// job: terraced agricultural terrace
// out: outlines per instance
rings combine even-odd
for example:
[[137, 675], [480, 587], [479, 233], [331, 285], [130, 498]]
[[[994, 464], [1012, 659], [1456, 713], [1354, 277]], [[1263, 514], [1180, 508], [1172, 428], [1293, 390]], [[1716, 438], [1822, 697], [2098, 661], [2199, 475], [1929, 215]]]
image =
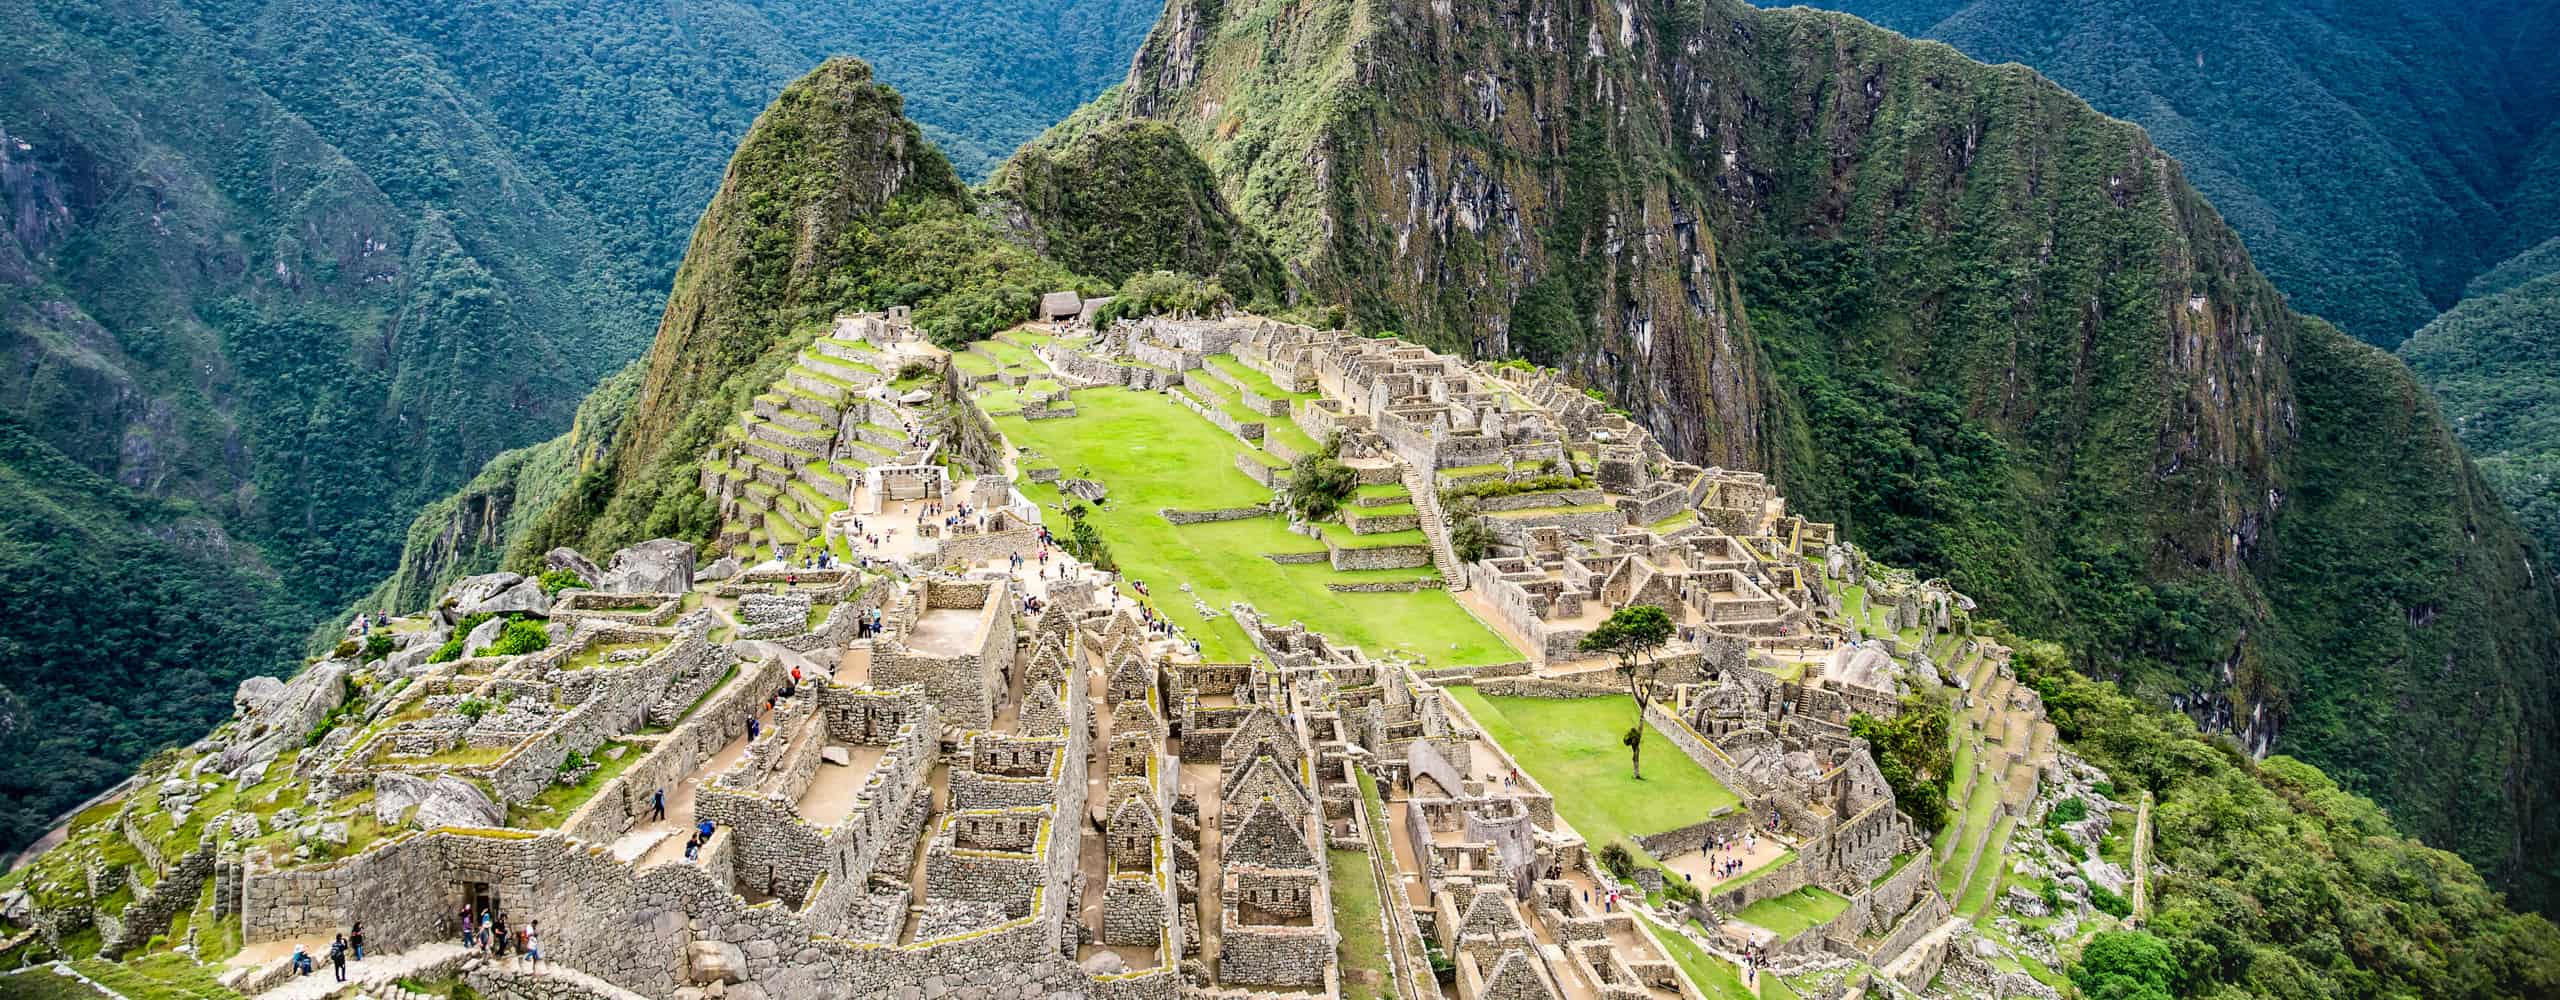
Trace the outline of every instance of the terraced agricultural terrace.
[[[1954, 591], [1878, 564], [1788, 508], [1762, 475], [1677, 462], [1643, 429], [1550, 372], [1242, 315], [1132, 320], [1095, 330], [1069, 312], [954, 351], [929, 344], [899, 312], [836, 319], [700, 455], [698, 484], [722, 520], [707, 546], [661, 538], [607, 556], [553, 550], [542, 576], [471, 576], [413, 614], [360, 621], [341, 650], [292, 678], [244, 684], [233, 721], [66, 824], [64, 842], [5, 883], [13, 950], [77, 956], [102, 979], [146, 968], [193, 993], [306, 1000], [338, 989], [290, 967], [362, 921], [370, 954], [350, 988], [377, 996], [442, 979], [497, 997], [1289, 997], [1635, 1000], [1974, 992], [2050, 996], [2054, 944], [2112, 923], [2106, 900], [2127, 894], [2138, 815], [2056, 750], [2053, 730]], [[1918, 712], [1953, 720], [1952, 819], [1933, 835], [1906, 816], [1854, 722]], [[463, 945], [463, 914], [541, 928], [539, 966]], [[1584, 640], [1654, 608], [1667, 628], [1633, 669]], [[57, 974], [44, 995], [91, 988]]]

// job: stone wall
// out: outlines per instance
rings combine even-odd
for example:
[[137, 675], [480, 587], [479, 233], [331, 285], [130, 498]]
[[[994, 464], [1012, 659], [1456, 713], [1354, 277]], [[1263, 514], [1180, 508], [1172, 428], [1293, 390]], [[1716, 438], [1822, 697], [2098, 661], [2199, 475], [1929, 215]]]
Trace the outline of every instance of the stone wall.
[[1330, 562], [1334, 569], [1346, 571], [1410, 568], [1431, 565], [1433, 549], [1427, 544], [1378, 546], [1356, 548], [1335, 546], [1328, 543]]
[[1741, 883], [1709, 891], [1706, 895], [1706, 902], [1720, 912], [1730, 914], [1759, 901], [1785, 895], [1812, 883], [1809, 867], [1800, 856], [1788, 859]]
[[1728, 788], [1740, 791], [1760, 787], [1760, 783], [1748, 780], [1732, 757], [1716, 746], [1657, 700], [1646, 707], [1645, 716], [1653, 725], [1654, 730], [1666, 736], [1673, 744]]
[[1698, 849], [1715, 837], [1736, 837], [1748, 831], [1765, 829], [1768, 813], [1767, 809], [1754, 809], [1725, 806], [1708, 814], [1710, 818], [1672, 830], [1638, 837], [1637, 841], [1649, 853], [1658, 858], [1667, 858]]
[[156, 883], [136, 896], [117, 917], [116, 934], [102, 936], [100, 955], [111, 960], [145, 943], [153, 936], [167, 931], [176, 915], [194, 907], [200, 897], [203, 881], [215, 870], [215, 849], [209, 841], [174, 862]]
[[1245, 507], [1191, 510], [1168, 508], [1159, 509], [1158, 514], [1166, 521], [1176, 526], [1249, 519], [1270, 516], [1275, 512], [1271, 507], [1263, 505]]
[[788, 669], [769, 659], [744, 665], [733, 682], [694, 711], [693, 715], [664, 737], [643, 758], [604, 785], [589, 802], [563, 824], [563, 831], [574, 838], [601, 843], [609, 842], [631, 829], [650, 809], [653, 792], [675, 787], [744, 731], [745, 719], [761, 708], [788, 679]]

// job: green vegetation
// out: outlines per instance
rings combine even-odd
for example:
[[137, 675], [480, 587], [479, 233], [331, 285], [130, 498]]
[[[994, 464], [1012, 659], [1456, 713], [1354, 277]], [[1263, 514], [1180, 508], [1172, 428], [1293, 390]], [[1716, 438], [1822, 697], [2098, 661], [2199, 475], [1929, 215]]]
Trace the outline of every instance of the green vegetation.
[[[1016, 203], [1052, 257], [1071, 269], [1123, 285], [1107, 316], [1139, 316], [1179, 309], [1202, 311], [1231, 292], [1250, 302], [1278, 303], [1287, 281], [1278, 260], [1229, 208], [1209, 168], [1176, 130], [1145, 120], [1121, 120], [1062, 140], [1052, 136], [1023, 149], [1003, 167], [990, 186], [995, 197]], [[1206, 282], [1167, 272], [1208, 276]]]
[[[2152, 791], [2155, 856], [2167, 872], [2151, 881], [2152, 913], [2143, 933], [2128, 941], [2101, 935], [2072, 974], [2084, 990], [2128, 976], [2179, 997], [2300, 996], [2546, 996], [2560, 985], [2560, 931], [2541, 915], [2510, 912], [2472, 869], [2452, 855], [2403, 837], [2373, 802], [2344, 790], [2314, 767], [2281, 755], [2255, 762], [2225, 741], [2202, 738], [2185, 716], [2143, 705], [2109, 685], [2061, 668], [2054, 649], [2031, 644], [2021, 648], [2021, 673], [2043, 697], [2055, 725], [2077, 751], [2105, 770], [2122, 796]], [[2112, 951], [2170, 956], [2165, 980], [2148, 957], [2136, 964], [2149, 971], [2123, 974]]]
[[[2400, 348], [2401, 355], [2433, 391], [2459, 438], [2478, 462], [2480, 473], [2519, 517], [2547, 553], [2560, 551], [2560, 353], [2548, 333], [2560, 324], [2560, 258], [2545, 262], [2539, 274], [2498, 290], [2477, 293], [2416, 332]], [[2560, 240], [2554, 240], [2554, 257], [2560, 257]]]
[[1914, 693], [1903, 696], [1901, 713], [1888, 720], [1860, 714], [1851, 718], [1850, 733], [1867, 741], [1870, 754], [1895, 794], [1897, 808], [1912, 819], [1924, 835], [1934, 835], [1949, 821], [1948, 787], [1956, 767], [1953, 735], [1950, 731], [1949, 708], [1942, 700]]
[[[1983, 62], [2030, 65], [2105, 112], [2141, 124], [2177, 160], [2247, 242], [2255, 261], [2309, 313], [2325, 317], [2370, 343], [2393, 345], [2464, 294], [2464, 283], [2508, 255], [2560, 232], [2548, 168], [2557, 154], [2550, 74], [2514, 56], [2549, 44], [2560, 30], [2542, 7], [2384, 0], [2358, 6], [2356, 17], [2336, 19], [2314, 6], [2276, 0], [2136, 2], [2125, 0], [1824, 0], [1818, 5], [1846, 11], [1913, 35], [1948, 43]], [[2125, 44], [2131, 38], [2178, 39], [2173, 46]]]
[[1230, 294], [1218, 282], [1166, 271], [1156, 271], [1133, 276], [1123, 282], [1110, 301], [1097, 311], [1093, 324], [1098, 328], [1106, 328], [1121, 320], [1160, 315], [1211, 315], [1231, 302]]
[[[648, 746], [618, 741], [600, 745], [593, 759], [563, 764], [564, 773], [590, 762], [597, 766], [575, 783], [554, 783], [527, 801], [508, 805], [508, 826], [532, 829], [555, 829], [590, 800], [606, 785], [646, 755]], [[616, 749], [624, 751], [617, 756], [611, 752]]]
[[[1203, 621], [1191, 604], [1194, 596], [1218, 609], [1241, 599], [1280, 621], [1298, 620], [1378, 654], [1401, 652], [1441, 666], [1513, 662], [1520, 655], [1440, 589], [1401, 593], [1340, 593], [1325, 588], [1328, 582], [1410, 579], [1429, 575], [1429, 569], [1341, 572], [1324, 563], [1279, 564], [1262, 557], [1267, 553], [1323, 551], [1323, 542], [1290, 533], [1279, 516], [1176, 526], [1157, 514], [1158, 509], [1225, 509], [1270, 503], [1273, 493], [1235, 469], [1234, 458], [1251, 448], [1162, 394], [1100, 387], [1075, 391], [1076, 417], [1037, 421], [997, 416], [995, 425], [1012, 443], [1074, 477], [1095, 479], [1110, 488], [1108, 498], [1084, 516], [1125, 576], [1158, 588], [1150, 604], [1202, 641], [1204, 655], [1213, 662], [1242, 662], [1254, 651], [1230, 615]], [[1053, 485], [1023, 482], [1023, 494], [1042, 506], [1050, 530], [1069, 539], [1075, 523], [1060, 509], [1064, 501]], [[1192, 585], [1189, 595], [1170, 589], [1176, 581]]]
[[1302, 456], [1293, 467], [1289, 482], [1289, 502], [1294, 512], [1303, 519], [1316, 522], [1332, 517], [1357, 486], [1356, 473], [1338, 460], [1340, 442], [1338, 436], [1327, 440], [1317, 452]]
[[1471, 686], [1447, 689], [1531, 777], [1558, 795], [1557, 811], [1587, 842], [1601, 844], [1662, 832], [1703, 821], [1717, 810], [1737, 806], [1740, 798], [1685, 755], [1665, 754], [1649, 777], [1639, 781], [1615, 763], [1623, 747], [1622, 728], [1633, 709], [1633, 699], [1623, 696], [1552, 699], [1480, 695]]
[[[1060, 129], [1085, 132], [1115, 118], [1150, 117], [1182, 132], [1305, 287], [1302, 309], [1338, 308], [1357, 330], [1393, 330], [1432, 346], [1552, 362], [1627, 409], [1677, 455], [1772, 470], [1791, 507], [1921, 577], [1944, 576], [1996, 615], [2037, 634], [2068, 637], [2075, 663], [2152, 698], [2217, 692], [2233, 701], [2228, 717], [2280, 721], [2282, 741], [2538, 903], [2560, 897], [2560, 785], [2522, 778], [2560, 768], [2560, 602], [2518, 530], [2472, 473], [2404, 369], [2327, 325], [2292, 312], [2240, 240], [2145, 135], [2032, 73], [1982, 64], [1833, 13], [1710, 2], [1648, 6], [1633, 46], [1599, 33], [1593, 53], [1559, 53], [1506, 31], [1471, 32], [1417, 57], [1389, 19], [1327, 4], [1275, 35], [1246, 4], [1196, 8], [1199, 30], [1151, 37], [1126, 85]], [[1417, 170], [1452, 163], [1499, 164], [1498, 225], [1407, 225]], [[2007, 18], [2043, 46], [2091, 60], [2129, 52], [2119, 27], [2153, 23], [2151, 9], [2085, 19], [2070, 4]], [[1693, 256], [1626, 251], [1622, 225], [1667, 203], [1722, 203], [1747, 174], [1750, 195], [1699, 218]], [[1584, 74], [1595, 86], [1547, 100], [1554, 88], [1499, 84], [1493, 103], [1461, 66], [1516, 66], [1505, 80]], [[2400, 102], [2389, 74], [2322, 67], [2287, 79], [2352, 82], [2363, 97]], [[2187, 35], [2243, 39], [2217, 7], [2171, 4]], [[2518, 158], [2465, 159], [2482, 177], [2551, 175]], [[1484, 301], [1514, 303], [1504, 337], [1488, 337]], [[2492, 133], [2534, 135], [2507, 108], [2490, 101]], [[1481, 0], [1460, 0], [1457, 24], [1500, 21]], [[2435, 136], [2427, 115], [2393, 115], [2411, 137]], [[2249, 103], [2249, 88], [2204, 86], [2209, 100]], [[2289, 172], [2302, 142], [2268, 145]], [[2245, 346], [2195, 333], [2248, 328]], [[1493, 119], [1453, 121], [1450, 108], [1483, 108]], [[2437, 689], [2481, 692], [2474, 701], [2422, 695]], [[2357, 253], [2409, 244], [2357, 238]], [[2358, 27], [2395, 39], [2398, 20]], [[2343, 218], [2329, 198], [2302, 211]]]
[[1344, 997], [1392, 997], [1392, 972], [1386, 956], [1387, 938], [1377, 883], [1366, 852], [1335, 849], [1327, 851], [1332, 887], [1333, 925], [1340, 933], [1337, 954]]
[[1848, 898], [1817, 886], [1807, 886], [1791, 892], [1750, 904], [1733, 914], [1736, 918], [1771, 931], [1783, 939], [1791, 939], [1807, 930], [1832, 920], [1847, 908]]

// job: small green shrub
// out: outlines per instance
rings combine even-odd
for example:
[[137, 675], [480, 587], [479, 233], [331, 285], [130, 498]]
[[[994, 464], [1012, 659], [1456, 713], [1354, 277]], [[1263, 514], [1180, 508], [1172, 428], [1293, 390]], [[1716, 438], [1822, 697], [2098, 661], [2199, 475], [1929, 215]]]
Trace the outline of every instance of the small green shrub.
[[333, 658], [351, 658], [355, 656], [362, 650], [362, 646], [357, 640], [348, 639], [340, 642], [334, 648], [332, 654]]
[[456, 713], [465, 717], [475, 724], [485, 717], [492, 707], [486, 700], [475, 697], [466, 700], [454, 706]]
[[2095, 883], [2091, 883], [2088, 887], [2091, 904], [2100, 911], [2121, 919], [2129, 916], [2132, 911], [2131, 902], [2123, 896]]
[[1588, 477], [1569, 475], [1542, 475], [1529, 479], [1516, 481], [1496, 479], [1474, 481], [1442, 489], [1441, 494], [1444, 501], [1472, 498], [1481, 499], [1542, 492], [1554, 492], [1589, 488], [1592, 482]]
[[1631, 878], [1636, 867], [1636, 862], [1632, 851], [1621, 841], [1614, 840], [1601, 847], [1598, 856], [1602, 867], [1613, 875], [1623, 880]]
[[500, 656], [520, 655], [542, 649], [549, 645], [549, 637], [542, 621], [527, 618], [510, 621], [499, 636], [485, 651], [487, 655]]
[[2061, 800], [2049, 812], [2046, 820], [2047, 826], [2058, 827], [2086, 819], [2088, 815], [2088, 807], [2085, 801], [2075, 796]]
[[1322, 520], [1333, 515], [1358, 487], [1357, 474], [1338, 459], [1340, 441], [1338, 434], [1328, 440], [1318, 453], [1301, 457], [1294, 467], [1289, 483], [1290, 506], [1300, 516], [1311, 521]]
[[368, 660], [379, 659], [390, 654], [394, 645], [392, 637], [388, 632], [374, 632], [365, 639], [363, 650], [363, 657]]
[[539, 583], [545, 594], [556, 595], [567, 588], [588, 589], [592, 587], [591, 583], [572, 570], [563, 568], [546, 571], [539, 576]]

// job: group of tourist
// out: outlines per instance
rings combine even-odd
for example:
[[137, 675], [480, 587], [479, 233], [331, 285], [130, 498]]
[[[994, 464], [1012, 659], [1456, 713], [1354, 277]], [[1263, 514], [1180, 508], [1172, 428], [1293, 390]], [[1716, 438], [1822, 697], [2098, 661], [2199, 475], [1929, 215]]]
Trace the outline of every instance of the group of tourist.
[[467, 904], [458, 913], [461, 942], [465, 948], [481, 951], [494, 958], [513, 955], [519, 963], [531, 963], [530, 967], [537, 970], [542, 959], [539, 920], [511, 929], [504, 913], [493, 907], [475, 908]]
[[803, 552], [798, 561], [799, 568], [818, 570], [834, 569], [839, 563], [831, 550], [821, 549], [813, 554]]
[[[362, 961], [364, 936], [361, 922], [354, 923], [349, 932], [338, 934], [328, 948], [328, 957], [332, 964], [336, 982], [347, 982], [346, 965], [352, 953], [353, 960]], [[305, 949], [298, 945], [291, 959], [292, 967], [297, 975], [307, 976], [316, 971], [315, 962]]]
[[[1740, 872], [1747, 863], [1747, 856], [1757, 850], [1758, 833], [1747, 832], [1738, 838], [1730, 835], [1718, 835], [1710, 837], [1703, 849], [1708, 855], [1708, 867], [1711, 879], [1720, 880], [1732, 877]], [[1718, 857], [1718, 852], [1733, 850], [1738, 853], [1730, 857]]]

